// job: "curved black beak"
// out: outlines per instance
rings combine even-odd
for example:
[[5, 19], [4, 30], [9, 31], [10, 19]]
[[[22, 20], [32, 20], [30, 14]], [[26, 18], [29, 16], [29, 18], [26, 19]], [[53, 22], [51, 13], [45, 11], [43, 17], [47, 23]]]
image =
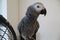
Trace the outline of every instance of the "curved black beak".
[[40, 14], [43, 14], [45, 17], [47, 12], [46, 8], [42, 9], [44, 10], [41, 10]]

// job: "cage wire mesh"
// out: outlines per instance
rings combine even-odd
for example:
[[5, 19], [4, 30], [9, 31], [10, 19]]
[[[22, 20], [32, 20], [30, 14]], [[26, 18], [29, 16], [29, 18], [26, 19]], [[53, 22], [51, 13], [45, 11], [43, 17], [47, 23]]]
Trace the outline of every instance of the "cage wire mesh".
[[9, 28], [6, 26], [6, 27], [1, 24], [0, 25], [0, 40], [14, 40], [13, 35]]
[[8, 21], [1, 15], [0, 16], [0, 40], [17, 40], [16, 34], [14, 30]]

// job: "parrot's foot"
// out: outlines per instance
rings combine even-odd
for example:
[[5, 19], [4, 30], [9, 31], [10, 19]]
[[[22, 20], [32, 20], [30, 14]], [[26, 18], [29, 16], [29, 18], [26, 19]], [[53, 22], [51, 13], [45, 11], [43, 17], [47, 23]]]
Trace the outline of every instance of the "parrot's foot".
[[[30, 38], [25, 39], [27, 40], [36, 40], [36, 34], [35, 34]], [[25, 40], [24, 38], [20, 36], [20, 40]]]
[[36, 40], [36, 35], [35, 33], [32, 37], [32, 38]]
[[25, 39], [20, 36], [20, 40], [24, 40]]
[[29, 40], [35, 40], [37, 40], [33, 38], [33, 37]]

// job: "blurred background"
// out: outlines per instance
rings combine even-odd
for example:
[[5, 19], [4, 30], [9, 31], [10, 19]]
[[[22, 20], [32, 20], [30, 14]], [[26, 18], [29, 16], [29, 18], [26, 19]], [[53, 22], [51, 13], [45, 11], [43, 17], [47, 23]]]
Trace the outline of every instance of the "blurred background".
[[[38, 18], [37, 20], [38, 20], [39, 23], [40, 24], [40, 27], [39, 30], [38, 29], [37, 36], [36, 37], [38, 38], [36, 40], [60, 40], [60, 0], [5, 0], [3, 1], [3, 4], [1, 4], [1, 0], [0, 0], [0, 5], [1, 5], [0, 8], [1, 11], [0, 11], [0, 14], [4, 15], [5, 18], [8, 20], [13, 27], [17, 35], [17, 36], [19, 38], [19, 33], [17, 28], [18, 24], [25, 15], [26, 11], [29, 5], [33, 4], [33, 3], [40, 2], [44, 4], [47, 10], [47, 15], [46, 16], [43, 16], [41, 15]], [[3, 5], [3, 8], [1, 7]], [[2, 13], [2, 12], [5, 12], [5, 13]], [[5, 3], [7, 3], [5, 4]], [[4, 8], [6, 8], [4, 9]], [[5, 6], [4, 5], [5, 5]], [[1, 9], [2, 8], [2, 9]], [[2, 10], [3, 9], [3, 10]]]

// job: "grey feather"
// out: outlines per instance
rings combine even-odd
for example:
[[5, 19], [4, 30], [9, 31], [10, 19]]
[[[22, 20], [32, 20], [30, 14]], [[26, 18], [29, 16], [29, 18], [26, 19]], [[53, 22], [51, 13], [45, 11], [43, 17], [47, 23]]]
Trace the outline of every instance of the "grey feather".
[[[39, 28], [39, 24], [38, 22], [37, 19], [40, 14], [42, 14], [41, 11], [43, 12], [43, 14], [46, 14], [47, 13], [42, 11], [44, 9], [45, 9], [44, 6], [41, 3], [36, 3], [28, 7], [27, 12], [26, 12], [26, 16], [21, 20], [21, 22], [19, 23], [19, 25], [18, 25], [18, 30], [19, 30], [20, 36], [22, 36], [25, 40], [29, 40], [30, 39], [36, 40], [32, 37], [33, 35], [36, 34], [37, 31], [38, 31]], [[39, 12], [38, 11], [36, 11], [36, 9], [33, 7], [38, 4], [40, 5], [41, 9], [39, 7], [40, 11]], [[38, 10], [38, 9], [37, 10]], [[45, 11], [46, 11], [46, 10]]]

